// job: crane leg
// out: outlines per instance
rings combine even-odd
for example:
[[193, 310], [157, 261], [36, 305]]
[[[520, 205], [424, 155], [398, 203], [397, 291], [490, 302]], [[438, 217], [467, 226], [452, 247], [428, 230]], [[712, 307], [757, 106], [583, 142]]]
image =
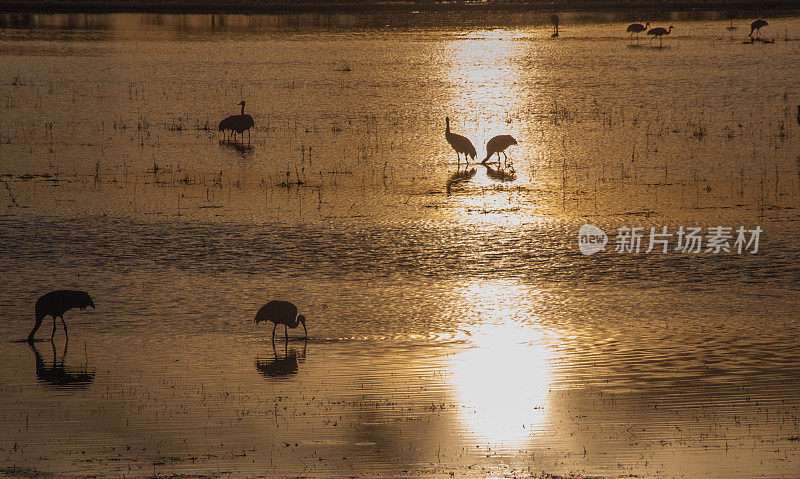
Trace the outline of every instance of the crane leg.
[[61, 321], [65, 331], [65, 338], [68, 342], [68, 336], [67, 327], [65, 322], [63, 318], [63, 316], [61, 316]]
[[285, 331], [285, 337], [288, 341], [288, 329], [286, 325], [284, 325]]
[[56, 321], [56, 317], [54, 314], [53, 317], [54, 325], [53, 330], [51, 336], [51, 341], [53, 341], [56, 330], [57, 323]]
[[274, 342], [275, 335], [275, 331], [277, 326], [277, 323], [275, 323], [273, 328], [272, 337], [272, 341]]

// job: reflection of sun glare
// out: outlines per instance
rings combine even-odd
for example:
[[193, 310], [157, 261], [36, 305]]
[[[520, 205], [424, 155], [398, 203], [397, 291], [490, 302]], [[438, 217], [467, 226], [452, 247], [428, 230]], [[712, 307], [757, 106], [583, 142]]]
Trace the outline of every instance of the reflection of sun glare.
[[[518, 57], [524, 54], [524, 42], [510, 33], [499, 30], [474, 32], [450, 44], [450, 65], [449, 78], [453, 88], [448, 109], [454, 118], [459, 118], [464, 126], [463, 131], [470, 132], [476, 125], [481, 136], [488, 134], [482, 143], [490, 137], [499, 134], [514, 134], [506, 120], [508, 112], [519, 108], [521, 101], [525, 98], [521, 94], [519, 81], [520, 75]], [[484, 144], [477, 145], [479, 152]], [[466, 121], [478, 123], [470, 125]]]
[[464, 423], [475, 436], [496, 446], [512, 447], [520, 445], [545, 422], [546, 404], [550, 378], [550, 363], [548, 353], [543, 344], [543, 334], [524, 319], [532, 313], [521, 310], [520, 305], [530, 305], [530, 295], [536, 295], [517, 284], [492, 282], [467, 289], [465, 294], [475, 297], [468, 298], [486, 321], [470, 330], [475, 345], [454, 358], [451, 368], [457, 400], [461, 403]]

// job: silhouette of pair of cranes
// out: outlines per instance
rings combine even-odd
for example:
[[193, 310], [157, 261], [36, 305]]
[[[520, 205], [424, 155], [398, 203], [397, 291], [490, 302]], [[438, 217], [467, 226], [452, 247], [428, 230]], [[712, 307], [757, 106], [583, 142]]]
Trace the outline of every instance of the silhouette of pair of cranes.
[[242, 101], [238, 104], [241, 105], [241, 114], [237, 115], [231, 115], [219, 122], [218, 130], [223, 133], [223, 141], [230, 141], [230, 138], [226, 138], [226, 132], [231, 132], [235, 144], [236, 141], [236, 135], [239, 134], [242, 138], [243, 142], [243, 134], [246, 130], [248, 134], [248, 143], [250, 139], [250, 130], [254, 125], [254, 121], [251, 115], [245, 113], [245, 101]]
[[[35, 308], [35, 317], [36, 321], [34, 327], [28, 336], [27, 341], [32, 344], [36, 333], [40, 327], [45, 317], [52, 316], [54, 325], [51, 337], [51, 343], [54, 338], [57, 326], [56, 318], [60, 318], [64, 327], [65, 335], [68, 341], [68, 334], [66, 324], [63, 317], [64, 313], [71, 309], [78, 308], [82, 310], [90, 306], [94, 309], [95, 305], [91, 297], [85, 291], [71, 290], [56, 290], [45, 294], [36, 301]], [[288, 340], [288, 328], [296, 328], [302, 323], [307, 340], [307, 332], [304, 315], [298, 315], [297, 307], [292, 302], [273, 300], [261, 307], [255, 316], [255, 323], [270, 321], [274, 323], [272, 338], [274, 342], [276, 329], [278, 324], [284, 324], [285, 336]]]
[[[460, 155], [464, 153], [465, 167], [469, 164], [468, 156], [475, 160], [477, 153], [475, 147], [469, 139], [464, 136], [450, 132], [450, 122], [449, 117], [446, 117], [446, 122], [445, 139], [456, 152], [457, 154], [458, 167], [460, 168]], [[510, 135], [499, 135], [492, 138], [487, 142], [486, 147], [487, 154], [481, 164], [485, 165], [493, 155], [497, 154], [499, 166], [500, 160], [500, 154], [504, 154], [507, 163], [508, 157], [504, 151], [511, 145], [517, 145], [517, 140]]]
[[635, 33], [638, 42], [639, 34], [647, 29], [647, 35], [652, 36], [650, 43], [656, 38], [659, 38], [659, 48], [663, 47], [663, 36], [669, 34], [674, 27], [671, 25], [667, 28], [662, 27], [650, 28], [650, 24], [649, 22], [644, 25], [637, 23], [630, 24], [626, 29], [626, 32], [630, 33], [631, 42]]

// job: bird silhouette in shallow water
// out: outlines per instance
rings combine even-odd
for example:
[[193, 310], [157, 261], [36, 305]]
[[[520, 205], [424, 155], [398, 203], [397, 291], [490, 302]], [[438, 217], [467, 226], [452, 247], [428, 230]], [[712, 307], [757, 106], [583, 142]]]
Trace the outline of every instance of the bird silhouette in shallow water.
[[305, 321], [305, 316], [297, 314], [298, 310], [296, 306], [290, 302], [274, 300], [270, 301], [260, 308], [255, 317], [255, 323], [257, 324], [263, 321], [269, 321], [274, 323], [272, 338], [274, 342], [276, 326], [283, 323], [285, 331], [285, 337], [288, 338], [288, 328], [296, 328], [299, 324], [303, 325], [306, 340], [307, 338], [307, 331]]
[[650, 29], [646, 34], [652, 36], [650, 43], [657, 37], [660, 41], [659, 48], [662, 48], [663, 44], [663, 35], [668, 35], [674, 27], [670, 25], [668, 29], [662, 27], [658, 27]]
[[756, 32], [756, 37], [760, 37], [760, 28], [761, 28], [768, 25], [768, 22], [763, 19], [758, 19], [760, 20], [753, 21], [751, 24], [751, 28], [750, 32], [748, 36], [749, 36], [751, 39], [754, 31]]
[[494, 154], [497, 154], [498, 158], [498, 166], [500, 163], [500, 156], [501, 152], [505, 157], [507, 163], [508, 159], [505, 150], [512, 145], [517, 145], [517, 141], [510, 135], [499, 135], [490, 139], [486, 144], [487, 156], [481, 163], [485, 165]]
[[728, 10], [730, 11], [726, 12], [726, 16], [730, 21], [730, 25], [726, 28], [729, 30], [735, 30], [736, 28], [733, 24], [734, 20], [739, 16], [737, 11], [735, 10]]
[[450, 124], [449, 117], [446, 117], [446, 127], [445, 136], [446, 140], [457, 153], [458, 165], [460, 168], [460, 155], [462, 152], [465, 156], [466, 165], [468, 165], [467, 155], [471, 156], [474, 160], [477, 154], [475, 147], [469, 139], [461, 135], [450, 132]]
[[94, 379], [94, 373], [89, 371], [85, 368], [78, 370], [67, 368], [64, 363], [67, 352], [68, 342], [65, 342], [63, 352], [60, 360], [56, 360], [56, 354], [55, 343], [51, 341], [53, 358], [51, 367], [47, 365], [33, 342], [28, 343], [35, 355], [35, 369], [37, 379], [45, 383], [59, 387], [78, 388], [82, 388], [88, 386]]
[[626, 32], [630, 33], [630, 41], [633, 42], [633, 35], [636, 34], [637, 44], [639, 39], [639, 33], [640, 33], [648, 29], [650, 25], [648, 21], [645, 26], [639, 23], [635, 23], [631, 24], [626, 28]]
[[48, 293], [42, 296], [36, 301], [35, 308], [35, 314], [36, 322], [34, 327], [27, 338], [28, 342], [33, 342], [35, 334], [46, 316], [52, 316], [54, 324], [51, 340], [53, 340], [57, 326], [56, 317], [60, 318], [64, 328], [66, 338], [68, 339], [67, 327], [63, 318], [63, 314], [70, 309], [77, 308], [84, 309], [89, 306], [96, 308], [89, 294], [83, 291], [69, 290], [57, 290]]
[[244, 131], [248, 131], [248, 138], [250, 134], [250, 128], [254, 127], [254, 122], [252, 116], [244, 113], [245, 105], [245, 101], [242, 101], [238, 104], [241, 105], [241, 114], [237, 115], [232, 115], [222, 120], [219, 124], [219, 131], [223, 132], [223, 138], [226, 131], [231, 131], [234, 137], [234, 141], [236, 141], [236, 134], [243, 135]]
[[551, 36], [551, 38], [557, 38], [559, 35], [558, 29], [560, 22], [558, 15], [554, 14], [550, 16], [550, 23], [554, 28], [554, 32]]

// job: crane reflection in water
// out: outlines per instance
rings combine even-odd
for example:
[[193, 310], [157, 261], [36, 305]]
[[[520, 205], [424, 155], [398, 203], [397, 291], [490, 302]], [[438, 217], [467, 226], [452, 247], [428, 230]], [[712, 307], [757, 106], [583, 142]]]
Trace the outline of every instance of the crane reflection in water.
[[306, 357], [307, 338], [303, 343], [302, 352], [298, 354], [297, 349], [288, 347], [288, 337], [283, 342], [283, 353], [280, 355], [274, 341], [272, 342], [273, 352], [273, 358], [264, 358], [256, 357], [255, 362], [256, 368], [261, 375], [268, 378], [283, 377], [288, 377], [297, 373], [299, 369], [299, 363], [304, 362]]
[[37, 380], [48, 386], [53, 386], [63, 388], [84, 388], [91, 384], [94, 380], [95, 376], [94, 372], [91, 372], [86, 365], [80, 368], [74, 368], [66, 366], [65, 361], [68, 349], [68, 341], [65, 342], [60, 359], [57, 359], [56, 348], [55, 343], [51, 341], [52, 353], [52, 362], [49, 364], [45, 362], [35, 343], [31, 342], [28, 343], [34, 354], [35, 358], [35, 372]]

